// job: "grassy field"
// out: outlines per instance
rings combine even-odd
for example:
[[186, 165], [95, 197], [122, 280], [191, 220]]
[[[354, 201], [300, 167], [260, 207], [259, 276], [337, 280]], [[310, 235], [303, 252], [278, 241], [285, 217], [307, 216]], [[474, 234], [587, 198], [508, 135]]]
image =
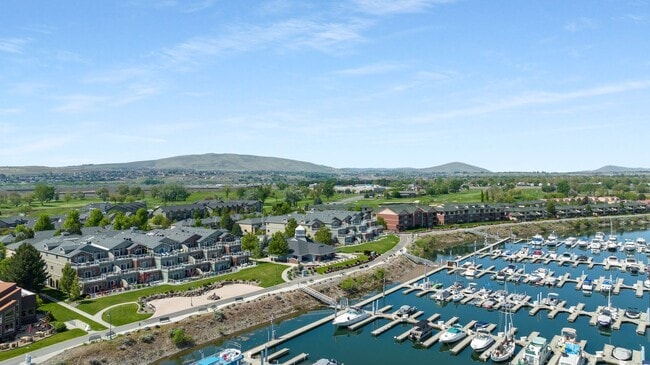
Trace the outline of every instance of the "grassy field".
[[134, 303], [129, 303], [122, 305], [111, 308], [102, 313], [102, 318], [105, 322], [110, 323], [114, 326], [118, 326], [126, 324], [144, 320], [152, 316], [154, 313], [138, 313], [138, 304]]
[[281, 273], [286, 269], [286, 265], [264, 263], [259, 263], [255, 266], [243, 269], [237, 272], [218, 276], [179, 285], [160, 285], [109, 296], [88, 300], [81, 301], [77, 308], [91, 314], [95, 314], [101, 310], [108, 307], [124, 303], [135, 302], [141, 297], [159, 293], [163, 293], [173, 291], [181, 292], [207, 284], [219, 281], [231, 280], [258, 281], [260, 286], [264, 287], [268, 287], [282, 283]]
[[390, 235], [380, 239], [376, 241], [363, 243], [363, 244], [348, 246], [337, 248], [337, 252], [346, 253], [357, 253], [367, 251], [373, 251], [379, 254], [382, 254], [393, 248], [399, 241], [399, 237], [394, 235]]
[[28, 346], [25, 346], [11, 350], [5, 351], [0, 352], [0, 361], [2, 361], [21, 355], [35, 351], [39, 349], [47, 347], [51, 345], [69, 340], [78, 337], [82, 336], [86, 334], [86, 332], [80, 329], [74, 329], [64, 332], [55, 334], [49, 337], [42, 340], [36, 342]]
[[52, 302], [45, 301], [44, 304], [39, 307], [39, 310], [51, 313], [55, 321], [63, 322], [73, 320], [79, 320], [84, 322], [88, 324], [92, 330], [99, 331], [107, 328], [98, 323], [80, 315], [75, 312], [68, 309], [56, 303]]

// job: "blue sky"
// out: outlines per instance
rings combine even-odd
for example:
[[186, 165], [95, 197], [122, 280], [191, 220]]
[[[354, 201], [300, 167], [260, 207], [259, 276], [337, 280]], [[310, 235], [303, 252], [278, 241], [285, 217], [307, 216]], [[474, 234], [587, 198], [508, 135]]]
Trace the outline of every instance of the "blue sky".
[[288, 158], [336, 167], [429, 167], [459, 160], [494, 171], [572, 171], [594, 169], [608, 164], [632, 167], [650, 167], [650, 2], [645, 0], [571, 1], [562, 0], [492, 1], [478, 0], [221, 1], [213, 0], [39, 1], [7, 0], [0, 3], [0, 166], [33, 165], [58, 166], [148, 160], [187, 154], [234, 153]]

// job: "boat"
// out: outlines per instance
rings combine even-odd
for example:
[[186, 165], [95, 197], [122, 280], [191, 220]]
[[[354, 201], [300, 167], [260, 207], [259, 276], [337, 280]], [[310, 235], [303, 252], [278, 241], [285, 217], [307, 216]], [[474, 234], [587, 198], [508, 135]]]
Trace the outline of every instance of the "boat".
[[604, 264], [608, 264], [611, 266], [620, 266], [620, 262], [617, 256], [611, 255], [604, 259]]
[[634, 274], [638, 273], [640, 269], [640, 265], [639, 264], [634, 257], [626, 257], [625, 262], [626, 270]]
[[632, 319], [636, 319], [640, 318], [640, 312], [638, 308], [634, 307], [630, 307], [626, 309], [624, 314], [625, 316], [626, 317]]
[[548, 237], [546, 241], [545, 240], [545, 245], [551, 247], [556, 247], [558, 244], [558, 238], [554, 231]]
[[607, 242], [607, 246], [606, 246], [608, 251], [612, 252], [616, 252], [617, 251], [619, 246], [617, 241], [608, 240]]
[[485, 326], [477, 329], [477, 332], [475, 336], [471, 341], [470, 345], [473, 350], [477, 352], [481, 352], [487, 349], [495, 340]]
[[557, 344], [561, 354], [558, 365], [580, 365], [584, 364], [586, 359], [583, 355], [583, 349], [577, 339], [577, 333], [575, 329], [566, 327], [562, 329]]
[[515, 354], [516, 344], [513, 337], [513, 332], [512, 313], [509, 309], [502, 312], [503, 324], [503, 332], [499, 332], [499, 336], [503, 337], [502, 341], [490, 354], [490, 359], [494, 362], [503, 362], [508, 360]]
[[603, 292], [606, 292], [611, 291], [612, 287], [613, 287], [613, 283], [611, 278], [606, 278], [602, 281], [600, 289], [602, 293]]
[[496, 281], [501, 281], [499, 282], [505, 281], [506, 277], [506, 273], [504, 271], [500, 271], [496, 273], [495, 278]]
[[394, 313], [394, 318], [400, 318], [405, 319], [403, 318], [408, 318], [408, 316], [416, 312], [417, 308], [415, 306], [403, 305]]
[[472, 278], [476, 276], [477, 272], [476, 268], [474, 266], [470, 266], [464, 271], [463, 275], [466, 277]]
[[475, 293], [476, 292], [476, 288], [478, 284], [473, 282], [469, 282], [467, 287], [461, 290], [462, 293], [465, 294], [470, 295]]
[[582, 292], [585, 294], [591, 294], [593, 291], [593, 286], [594, 288], [593, 281], [588, 277], [586, 278], [585, 278], [581, 287]]
[[448, 301], [449, 299], [452, 295], [451, 291], [450, 291], [446, 289], [440, 289], [435, 293], [430, 296], [430, 298], [436, 301]]
[[597, 318], [597, 324], [600, 326], [604, 327], [608, 327], [612, 324], [614, 320], [612, 311], [607, 307], [603, 307], [599, 312]]
[[643, 237], [637, 237], [635, 240], [636, 245], [637, 247], [637, 251], [640, 252], [648, 252], [647, 250], [646, 239]]
[[334, 359], [328, 359], [322, 358], [313, 363], [312, 365], [341, 365], [343, 364]]
[[589, 246], [589, 242], [586, 240], [582, 238], [578, 239], [577, 243], [576, 243], [579, 248], [587, 248]]
[[563, 252], [560, 256], [560, 265], [564, 265], [564, 264], [569, 262], [574, 259], [574, 255], [570, 252]]
[[541, 247], [544, 243], [544, 239], [542, 235], [538, 234], [537, 234], [533, 236], [530, 241], [529, 244], [534, 247]]
[[592, 239], [589, 245], [589, 248], [592, 250], [600, 250], [602, 246], [602, 240], [599, 240], [595, 238], [593, 239]]
[[564, 242], [566, 243], [564, 244], [572, 248], [576, 246], [577, 244], [578, 239], [575, 237], [568, 237]]
[[612, 351], [612, 356], [618, 360], [623, 361], [627, 361], [631, 359], [632, 357], [632, 350], [625, 348], [619, 347], [615, 347]]
[[532, 254], [532, 258], [534, 259], [537, 258], [541, 258], [543, 255], [543, 251], [540, 249], [534, 249]]
[[409, 339], [410, 339], [416, 342], [421, 342], [431, 336], [433, 332], [433, 328], [427, 320], [421, 320], [416, 323], [413, 327], [409, 333]]
[[234, 348], [227, 348], [220, 351], [215, 355], [203, 358], [195, 363], [195, 365], [238, 365], [243, 364], [244, 357], [241, 350], [233, 347]]
[[336, 316], [333, 321], [333, 325], [340, 327], [346, 327], [361, 321], [365, 319], [370, 317], [370, 313], [369, 313], [359, 307], [351, 306], [345, 309], [343, 313]]
[[468, 334], [464, 330], [460, 324], [454, 324], [442, 333], [439, 339], [440, 343], [453, 343], [458, 341], [464, 338]]
[[624, 250], [629, 253], [634, 252], [637, 250], [637, 246], [635, 242], [629, 239], [626, 239], [623, 245]]
[[542, 304], [549, 306], [556, 306], [559, 302], [559, 295], [560, 294], [551, 292], [552, 293], [548, 293], [546, 297], [542, 299]]
[[451, 299], [453, 302], [457, 302], [463, 299], [464, 298], [464, 294], [460, 291], [457, 291], [452, 294]]
[[551, 355], [552, 351], [548, 343], [546, 338], [542, 337], [534, 337], [531, 341], [526, 347], [524, 351], [523, 356], [519, 361], [519, 365], [542, 365], [546, 363]]

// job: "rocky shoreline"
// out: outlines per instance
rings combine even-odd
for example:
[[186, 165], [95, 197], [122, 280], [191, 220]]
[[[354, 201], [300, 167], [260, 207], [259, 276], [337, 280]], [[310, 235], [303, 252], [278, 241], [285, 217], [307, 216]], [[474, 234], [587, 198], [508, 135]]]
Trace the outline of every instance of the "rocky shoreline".
[[[192, 347], [203, 344], [218, 342], [249, 331], [253, 328], [268, 323], [271, 313], [278, 320], [293, 317], [302, 313], [322, 307], [322, 303], [300, 291], [293, 291], [276, 294], [271, 294], [248, 301], [229, 305], [216, 312], [192, 316], [179, 322], [151, 327], [120, 336], [111, 341], [103, 341], [82, 346], [68, 350], [48, 360], [43, 364], [68, 365], [110, 365], [114, 364], [135, 365], [154, 363], [183, 351], [190, 351]], [[422, 274], [422, 268], [405, 258], [399, 257], [382, 264], [388, 282], [407, 281]], [[340, 277], [314, 286], [318, 290], [334, 297], [341, 297], [349, 295], [339, 287]], [[192, 339], [192, 345], [179, 347], [174, 344], [170, 332], [181, 327], [187, 336]], [[365, 282], [364, 275], [373, 275], [374, 269], [345, 276], [357, 278], [359, 282]], [[363, 290], [372, 291], [378, 288], [364, 287]]]

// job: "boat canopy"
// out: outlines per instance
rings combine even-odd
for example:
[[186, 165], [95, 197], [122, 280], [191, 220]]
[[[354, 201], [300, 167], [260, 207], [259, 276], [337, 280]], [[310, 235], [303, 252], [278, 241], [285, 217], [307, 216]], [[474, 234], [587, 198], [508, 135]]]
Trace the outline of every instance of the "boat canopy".
[[581, 348], [579, 344], [568, 342], [570, 343], [566, 343], [564, 347], [564, 352], [568, 355], [579, 355], [581, 351]]

